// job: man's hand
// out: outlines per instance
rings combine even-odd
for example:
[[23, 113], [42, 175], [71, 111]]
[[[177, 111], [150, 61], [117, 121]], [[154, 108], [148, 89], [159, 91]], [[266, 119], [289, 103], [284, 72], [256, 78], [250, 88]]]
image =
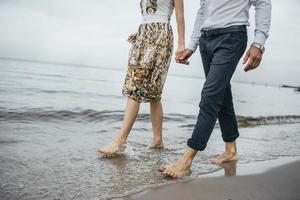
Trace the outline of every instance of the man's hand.
[[244, 71], [246, 72], [250, 70], [252, 70], [258, 67], [262, 59], [262, 54], [260, 50], [258, 48], [254, 47], [250, 47], [247, 51], [243, 61], [243, 64], [246, 64]]
[[193, 51], [189, 49], [185, 49], [185, 50], [180, 52], [176, 52], [176, 59], [175, 57], [176, 63], [178, 63], [188, 65], [189, 65], [189, 63], [188, 59], [192, 56], [193, 52]]

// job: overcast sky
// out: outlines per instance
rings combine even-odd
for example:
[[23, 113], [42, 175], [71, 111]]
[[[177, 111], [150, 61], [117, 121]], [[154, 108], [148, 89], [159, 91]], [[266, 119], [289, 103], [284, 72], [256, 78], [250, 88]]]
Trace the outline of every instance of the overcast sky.
[[[0, 0], [0, 57], [22, 58], [27, 59], [90, 65], [126, 69], [128, 53], [130, 46], [126, 41], [128, 34], [136, 31], [141, 20], [138, 0], [26, 0]], [[239, 66], [233, 80], [274, 84], [289, 84], [300, 85], [299, 51], [300, 45], [300, 30], [299, 26], [300, 18], [299, 10], [300, 0], [273, 0], [273, 12], [272, 27], [266, 47], [266, 52], [261, 68], [255, 71], [247, 73], [242, 72], [243, 66]], [[192, 59], [189, 67], [178, 65], [173, 62], [170, 70], [170, 74], [178, 74], [203, 76], [202, 66], [198, 51]], [[187, 43], [191, 32], [196, 12], [199, 5], [199, 0], [187, 0], [185, 13], [187, 30]], [[253, 8], [251, 14], [251, 26], [249, 30], [249, 44], [253, 36]], [[172, 21], [174, 32], [177, 32], [174, 17]]]

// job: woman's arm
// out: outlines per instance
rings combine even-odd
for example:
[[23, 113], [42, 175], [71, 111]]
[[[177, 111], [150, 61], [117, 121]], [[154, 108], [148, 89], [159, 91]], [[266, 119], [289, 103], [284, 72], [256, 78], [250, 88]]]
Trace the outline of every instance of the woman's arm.
[[183, 51], [184, 51], [185, 47], [185, 27], [184, 10], [184, 4], [183, 0], [174, 0], [176, 16], [177, 25], [178, 37], [178, 47], [176, 53], [177, 54]]

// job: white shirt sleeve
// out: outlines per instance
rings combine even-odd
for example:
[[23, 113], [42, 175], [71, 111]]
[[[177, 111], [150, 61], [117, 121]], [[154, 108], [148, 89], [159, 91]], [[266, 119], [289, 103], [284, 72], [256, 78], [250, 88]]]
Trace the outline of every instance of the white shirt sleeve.
[[203, 24], [205, 17], [205, 10], [206, 0], [201, 0], [200, 3], [200, 8], [197, 12], [196, 20], [195, 21], [193, 30], [192, 34], [190, 38], [190, 40], [187, 46], [187, 48], [193, 51], [194, 52], [196, 51], [199, 44], [199, 40], [201, 35], [201, 28]]
[[272, 9], [271, 0], [250, 0], [251, 4], [255, 7], [255, 30], [254, 43], [258, 43], [262, 45], [264, 45], [266, 40], [267, 39], [269, 35], [268, 35], [271, 23], [271, 11]]

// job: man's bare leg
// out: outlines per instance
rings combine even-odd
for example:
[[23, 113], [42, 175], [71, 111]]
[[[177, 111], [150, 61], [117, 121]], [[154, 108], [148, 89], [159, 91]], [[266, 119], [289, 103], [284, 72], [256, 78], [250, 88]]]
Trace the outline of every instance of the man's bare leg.
[[160, 99], [159, 101], [151, 102], [150, 105], [150, 109], [152, 125], [153, 133], [153, 139], [152, 143], [148, 146], [150, 149], [162, 148], [164, 147], [162, 133], [163, 114], [163, 110], [162, 105]]
[[159, 170], [164, 173], [166, 176], [174, 178], [179, 178], [187, 175], [194, 159], [198, 151], [199, 150], [191, 149], [193, 148], [188, 148], [186, 152], [184, 154], [179, 160], [172, 164], [164, 167], [163, 168]]
[[215, 164], [221, 164], [225, 162], [233, 161], [238, 160], [237, 152], [236, 141], [232, 142], [226, 142], [225, 147], [225, 152], [216, 158], [213, 162]]
[[101, 148], [97, 148], [97, 152], [103, 153], [104, 154], [108, 156], [109, 155], [113, 155], [119, 152], [123, 152], [126, 148], [125, 144], [128, 136], [133, 125], [137, 117], [139, 109], [140, 103], [130, 98], [128, 98], [123, 121], [122, 127], [117, 138], [112, 141], [111, 144], [105, 147]]

